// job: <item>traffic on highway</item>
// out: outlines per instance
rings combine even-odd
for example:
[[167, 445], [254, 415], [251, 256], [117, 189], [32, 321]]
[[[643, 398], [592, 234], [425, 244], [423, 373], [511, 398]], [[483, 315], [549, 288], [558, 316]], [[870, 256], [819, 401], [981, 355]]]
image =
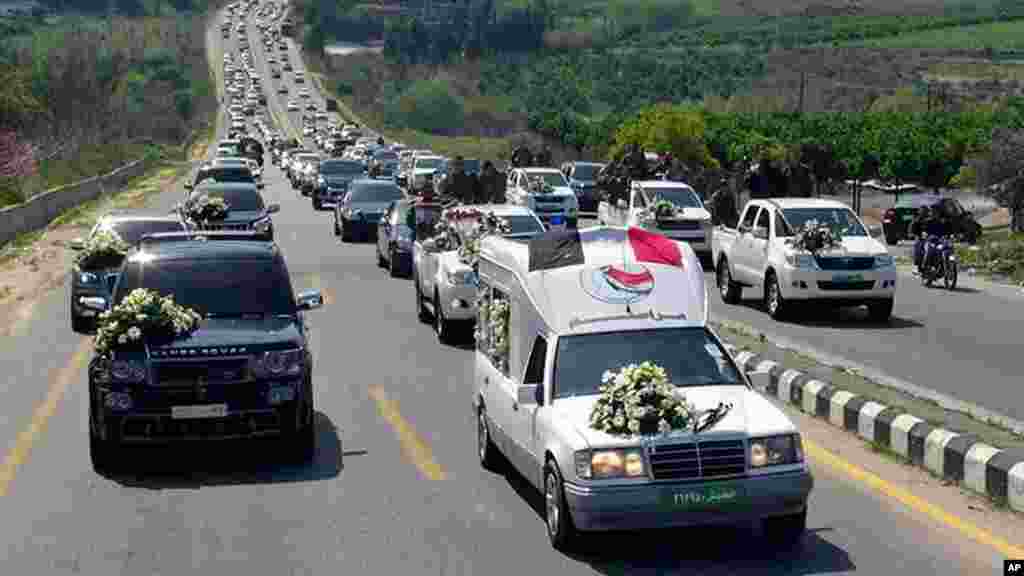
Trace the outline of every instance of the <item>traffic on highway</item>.
[[[355, 571], [380, 574], [998, 574], [1004, 557], [954, 517], [963, 503], [955, 493], [931, 508], [892, 497], [930, 479], [909, 475], [856, 441], [760, 393], [713, 322], [733, 318], [938, 388], [972, 381], [968, 400], [1012, 411], [1021, 397], [1007, 335], [1022, 313], [986, 295], [931, 291], [900, 276], [885, 244], [871, 238], [858, 216], [839, 203], [751, 203], [751, 237], [717, 245], [702, 201], [685, 185], [640, 181], [623, 204], [605, 205], [597, 222], [581, 214], [582, 186], [560, 169], [528, 166], [509, 170], [503, 194], [469, 204], [444, 190], [485, 159], [455, 158], [395, 142], [341, 111], [305, 68], [285, 3], [233, 2], [211, 22], [208, 36], [222, 107], [215, 143], [202, 167], [137, 211], [107, 213], [72, 246], [76, 255], [65, 286], [39, 300], [25, 333], [0, 349], [8, 383], [0, 434], [12, 446], [0, 471], [4, 564], [10, 574], [320, 574]], [[806, 220], [845, 218], [846, 236], [820, 241], [856, 247], [865, 269], [813, 275], [790, 254], [771, 255], [781, 272], [754, 270], [755, 241], [815, 230]], [[869, 319], [846, 311], [809, 323], [787, 320], [796, 305], [868, 282], [879, 284], [863, 299]], [[775, 282], [771, 295], [746, 295], [767, 307], [747, 306], [742, 293], [768, 278]], [[1001, 312], [978, 318], [959, 299], [970, 297]], [[992, 336], [967, 335], [982, 320]], [[955, 511], [944, 516], [928, 512], [937, 505]]]

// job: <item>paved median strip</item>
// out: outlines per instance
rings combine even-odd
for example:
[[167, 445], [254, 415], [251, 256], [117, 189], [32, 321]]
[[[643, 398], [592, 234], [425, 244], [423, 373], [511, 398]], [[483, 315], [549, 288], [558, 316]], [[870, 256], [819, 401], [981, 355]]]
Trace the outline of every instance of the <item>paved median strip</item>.
[[446, 474], [442, 467], [434, 461], [430, 447], [416, 432], [408, 421], [406, 421], [399, 411], [397, 402], [388, 398], [381, 386], [371, 386], [368, 391], [369, 395], [376, 403], [381, 416], [393, 427], [402, 447], [403, 451], [424, 477], [430, 480], [445, 480]]
[[765, 359], [750, 351], [737, 351], [733, 345], [727, 345], [736, 355], [737, 362], [760, 391], [799, 408], [802, 412], [824, 420], [894, 454], [948, 482], [955, 483], [976, 493], [986, 496], [998, 505], [1004, 505], [1018, 512], [1024, 512], [1024, 453], [1000, 449], [981, 442], [976, 436], [934, 427], [925, 421], [898, 408], [885, 406], [869, 398], [841, 389], [798, 370], [788, 369], [774, 361]]

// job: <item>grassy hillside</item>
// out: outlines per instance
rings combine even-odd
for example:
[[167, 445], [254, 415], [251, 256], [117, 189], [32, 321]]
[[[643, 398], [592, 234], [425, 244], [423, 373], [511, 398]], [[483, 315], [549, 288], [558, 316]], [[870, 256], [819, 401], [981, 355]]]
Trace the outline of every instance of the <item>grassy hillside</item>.
[[202, 13], [175, 10], [160, 8], [161, 15], [99, 17], [83, 14], [37, 19], [21, 24], [19, 33], [0, 40], [0, 76], [14, 80], [0, 84], [0, 125], [17, 127], [19, 140], [35, 147], [32, 173], [0, 181], [0, 205], [19, 201], [41, 191], [102, 173], [146, 154], [176, 150], [212, 120], [216, 105], [216, 92], [205, 55], [205, 23]]

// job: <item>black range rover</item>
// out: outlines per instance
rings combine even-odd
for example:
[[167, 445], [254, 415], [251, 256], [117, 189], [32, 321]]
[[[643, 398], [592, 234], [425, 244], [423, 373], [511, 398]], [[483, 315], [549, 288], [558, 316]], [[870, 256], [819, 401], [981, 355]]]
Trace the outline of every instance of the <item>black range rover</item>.
[[149, 345], [138, 351], [114, 351], [110, 358], [96, 356], [88, 369], [90, 448], [94, 466], [99, 469], [111, 464], [119, 444], [276, 437], [287, 442], [287, 454], [307, 460], [313, 456], [315, 440], [312, 371], [313, 365], [303, 313], [324, 303], [318, 290], [294, 294], [285, 261], [278, 247], [248, 232], [160, 234], [144, 238], [138, 250], [126, 259], [112, 297], [116, 306], [134, 289], [143, 288], [174, 297], [175, 302], [198, 311], [203, 317], [196, 332], [167, 344]]

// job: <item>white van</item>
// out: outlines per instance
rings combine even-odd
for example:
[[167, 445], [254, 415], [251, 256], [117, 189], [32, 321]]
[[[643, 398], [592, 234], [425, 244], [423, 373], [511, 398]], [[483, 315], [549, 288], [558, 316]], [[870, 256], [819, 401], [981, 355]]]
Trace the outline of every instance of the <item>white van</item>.
[[[480, 244], [474, 407], [477, 423], [478, 453], [482, 466], [494, 467], [499, 452], [545, 495], [547, 532], [554, 547], [568, 547], [579, 531], [626, 530], [727, 522], [764, 521], [767, 535], [781, 538], [783, 544], [797, 544], [805, 533], [808, 497], [813, 485], [796, 426], [776, 405], [756, 391], [708, 324], [708, 305], [703, 272], [696, 254], [688, 244], [636, 229], [599, 227], [539, 236], [527, 242], [486, 236]], [[645, 436], [612, 435], [591, 426], [590, 415], [598, 400], [604, 373], [649, 360], [663, 367], [675, 388], [696, 410], [692, 428]], [[656, 264], [653, 253], [675, 257]]]

